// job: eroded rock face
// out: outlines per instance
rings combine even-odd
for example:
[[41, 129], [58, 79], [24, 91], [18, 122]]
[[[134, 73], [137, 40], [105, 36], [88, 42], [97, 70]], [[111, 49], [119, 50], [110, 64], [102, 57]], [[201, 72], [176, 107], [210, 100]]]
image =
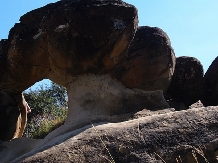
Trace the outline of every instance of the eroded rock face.
[[180, 57], [176, 58], [176, 64], [175, 69], [170, 86], [167, 92], [170, 96], [170, 100], [177, 102], [182, 102], [184, 103], [186, 107], [188, 107], [199, 100], [200, 100], [203, 94], [203, 86], [204, 81], [203, 77], [204, 73], [203, 71], [203, 67], [199, 60], [193, 57], [192, 57], [182, 56], [184, 57]]
[[[0, 63], [7, 63], [0, 72], [0, 89], [13, 92], [17, 92], [25, 90], [36, 82], [45, 78], [48, 78], [61, 85], [65, 86], [72, 80], [72, 76], [88, 73], [106, 73], [113, 68], [124, 54], [132, 39], [136, 30], [138, 21], [136, 8], [119, 0], [65, 0], [50, 4], [43, 7], [29, 12], [20, 18], [20, 23], [16, 23], [10, 31], [8, 40], [2, 40], [0, 44]], [[4, 61], [6, 57], [7, 62]]]
[[124, 86], [119, 82], [113, 79], [108, 75], [101, 75], [85, 74], [87, 75], [80, 76], [76, 78], [72, 82], [68, 84], [67, 88], [68, 96], [68, 106], [69, 104], [68, 112], [68, 116], [65, 123], [74, 124], [80, 124], [91, 121], [97, 119], [104, 119], [105, 116], [120, 115], [124, 115], [132, 112], [136, 112], [144, 109], [145, 108], [149, 110], [160, 110], [165, 108], [169, 108], [169, 106], [164, 98], [162, 91], [153, 91], [147, 92], [137, 89], [129, 89]]
[[16, 138], [21, 137], [23, 133], [26, 123], [27, 117], [26, 102], [24, 98], [22, 93], [18, 94], [11, 94], [6, 92], [0, 91], [0, 141], [7, 141]]
[[127, 55], [123, 59], [119, 66], [116, 70], [113, 75], [119, 80], [126, 86], [132, 88], [136, 88], [141, 89], [147, 91], [161, 90], [165, 92], [168, 88], [174, 71], [175, 63], [175, 57], [173, 48], [171, 46], [170, 40], [166, 33], [161, 29], [156, 27], [142, 26], [143, 27], [138, 27], [137, 31], [134, 37], [133, 41], [130, 46]]
[[209, 67], [207, 71], [204, 76], [204, 94], [201, 100], [205, 107], [206, 106], [214, 106], [218, 105], [218, 73], [218, 57], [215, 58], [215, 59]]

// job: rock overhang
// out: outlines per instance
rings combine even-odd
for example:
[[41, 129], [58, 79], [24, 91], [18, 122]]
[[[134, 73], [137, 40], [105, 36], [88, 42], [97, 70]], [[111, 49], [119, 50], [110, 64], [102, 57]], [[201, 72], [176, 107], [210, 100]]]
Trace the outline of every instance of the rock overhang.
[[[138, 21], [137, 16], [137, 9], [133, 6], [119, 0], [105, 1], [76, 1], [59, 1], [29, 12], [20, 18], [20, 23], [16, 23], [14, 27], [10, 30], [7, 42], [7, 48], [3, 52], [7, 57], [7, 63], [8, 71], [1, 72], [1, 90], [13, 89], [13, 91], [22, 91], [43, 78], [48, 78], [61, 85], [67, 86], [64, 79], [81, 74], [88, 73], [106, 73], [115, 66], [117, 62], [126, 50], [133, 37], [136, 30]], [[24, 78], [21, 74], [25, 74], [27, 76]]]

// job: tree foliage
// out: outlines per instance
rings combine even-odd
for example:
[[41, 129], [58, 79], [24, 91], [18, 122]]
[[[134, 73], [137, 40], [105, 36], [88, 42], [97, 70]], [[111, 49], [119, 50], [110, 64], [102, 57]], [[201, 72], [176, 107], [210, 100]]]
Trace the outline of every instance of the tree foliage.
[[[59, 85], [53, 82], [52, 81], [51, 85], [44, 85], [46, 86], [41, 85], [38, 89], [26, 91], [24, 94], [25, 98], [29, 105], [31, 109], [31, 113], [28, 114], [28, 120], [26, 129], [24, 133], [24, 136], [31, 137], [37, 137], [36, 134], [37, 133], [41, 132], [40, 126], [44, 126], [45, 127], [44, 123], [46, 122], [46, 124], [51, 124], [50, 122], [58, 122], [56, 123], [62, 122], [66, 118], [67, 110], [67, 95], [66, 88]], [[54, 128], [55, 124], [52, 124]]]

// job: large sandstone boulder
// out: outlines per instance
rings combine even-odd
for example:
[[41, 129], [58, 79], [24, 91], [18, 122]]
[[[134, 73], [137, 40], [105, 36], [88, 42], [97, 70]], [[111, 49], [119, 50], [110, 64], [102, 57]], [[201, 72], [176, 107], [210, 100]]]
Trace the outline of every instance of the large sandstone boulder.
[[205, 107], [206, 106], [214, 106], [218, 105], [218, 73], [218, 57], [215, 58], [215, 59], [209, 67], [204, 76], [204, 92], [203, 96], [201, 100]]
[[203, 67], [199, 60], [193, 57], [181, 56], [183, 57], [180, 57], [176, 58], [176, 64], [175, 69], [170, 86], [167, 92], [170, 96], [170, 100], [177, 102], [182, 102], [184, 103], [186, 107], [188, 107], [199, 100], [200, 100], [203, 94], [203, 87], [204, 83], [203, 78], [204, 73], [203, 71]]
[[2, 40], [0, 44], [0, 63], [4, 63], [0, 71], [0, 89], [13, 92], [15, 91], [19, 92], [25, 90], [36, 82], [45, 78], [48, 78], [61, 85], [66, 86], [72, 79], [75, 76], [86, 73], [105, 73], [114, 68], [117, 63], [124, 54], [132, 39], [137, 28], [138, 21], [136, 8], [119, 0], [65, 0], [50, 4], [43, 7], [29, 12], [20, 18], [20, 23], [16, 23], [10, 31], [9, 36], [7, 40]]
[[127, 53], [124, 57], [118, 68], [115, 70], [113, 75], [119, 80], [126, 86], [132, 88], [136, 88], [141, 89], [147, 91], [161, 90], [166, 92], [168, 88], [174, 71], [175, 63], [175, 56], [173, 48], [171, 46], [170, 40], [166, 33], [161, 29], [156, 27], [142, 26], [137, 29], [136, 33]]
[[40, 139], [36, 140], [25, 138], [13, 140], [12, 142], [4, 142], [0, 143], [0, 157], [2, 162], [21, 163], [42, 162], [76, 162], [74, 163], [80, 162], [84, 163], [89, 162], [118, 162], [127, 163], [131, 162], [148, 163], [166, 162], [169, 163], [181, 162], [186, 163], [193, 163], [197, 162], [201, 163], [208, 162], [214, 163], [217, 162], [218, 144], [217, 138], [218, 130], [217, 125], [218, 116], [217, 107], [210, 107], [206, 108], [197, 108], [184, 111], [170, 112], [170, 111], [163, 113], [153, 112], [153, 114], [149, 116], [146, 115], [147, 110], [144, 110], [145, 116], [141, 113], [139, 118], [137, 114], [132, 115], [133, 119], [124, 122], [114, 123], [108, 123], [107, 121], [99, 123], [91, 123], [79, 129], [66, 131], [58, 135], [49, 141]]

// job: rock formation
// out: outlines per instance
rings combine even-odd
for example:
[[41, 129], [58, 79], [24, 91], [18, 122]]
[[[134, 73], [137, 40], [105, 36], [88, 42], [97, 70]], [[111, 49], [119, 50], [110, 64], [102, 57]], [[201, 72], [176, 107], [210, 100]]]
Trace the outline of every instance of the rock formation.
[[164, 98], [162, 91], [153, 91], [147, 92], [137, 89], [129, 89], [122, 85], [121, 83], [114, 80], [108, 75], [99, 75], [88, 74], [79, 77], [67, 85], [68, 99], [68, 106], [69, 104], [68, 112], [68, 116], [64, 124], [81, 124], [88, 123], [96, 119], [104, 119], [105, 116], [124, 115], [128, 113], [135, 112], [139, 111], [145, 108], [149, 110], [159, 110], [169, 108], [169, 106]]
[[0, 141], [10, 140], [16, 138], [21, 137], [23, 133], [24, 129], [26, 125], [27, 117], [27, 109], [26, 102], [23, 96], [24, 95], [20, 93], [18, 94], [10, 94], [6, 92], [0, 91]]
[[[20, 18], [20, 23], [15, 24], [9, 33], [8, 40], [2, 40], [0, 45], [1, 51], [1, 61], [3, 68], [0, 75], [0, 89], [12, 93], [21, 92], [36, 82], [44, 78], [48, 78], [61, 85], [67, 87], [69, 98], [69, 113], [74, 117], [69, 121], [74, 124], [78, 124], [77, 120], [83, 121], [87, 114], [86, 108], [77, 109], [71, 101], [75, 95], [74, 89], [76, 80], [82, 76], [88, 76], [92, 74], [98, 75], [109, 74], [116, 80], [121, 81], [124, 86], [154, 91], [158, 89], [165, 91], [169, 85], [170, 79], [174, 70], [174, 53], [167, 35], [160, 28], [143, 27], [139, 28], [128, 54], [127, 50], [132, 40], [136, 30], [138, 21], [136, 8], [119, 0], [104, 1], [88, 0], [81, 0], [71, 1], [60, 1], [29, 12]], [[121, 98], [125, 101], [119, 101], [119, 96], [123, 96], [123, 91], [117, 95], [111, 96], [118, 99], [110, 102], [115, 104], [104, 108], [102, 103], [94, 112], [92, 107], [89, 110], [88, 118], [94, 118], [97, 116], [105, 116], [128, 113], [134, 111], [139, 111], [139, 106], [134, 106], [128, 101], [129, 97]], [[131, 95], [135, 100], [134, 104], [144, 106], [147, 101], [142, 98], [148, 96], [143, 93], [138, 92], [138, 95]], [[89, 97], [87, 104], [91, 106], [103, 97], [96, 100], [92, 97]], [[134, 76], [135, 83], [131, 85], [128, 77]], [[152, 77], [149, 71], [154, 71]], [[137, 67], [132, 69], [128, 65]], [[124, 67], [125, 71], [118, 71]], [[154, 86], [149, 89], [150, 84]], [[157, 48], [154, 53], [153, 48]], [[157, 96], [162, 96], [160, 92]], [[113, 109], [117, 105], [121, 106]], [[89, 78], [85, 80], [94, 80]], [[142, 83], [137, 86], [136, 83]], [[151, 60], [149, 56], [153, 56]], [[111, 95], [107, 94], [108, 98]], [[122, 78], [116, 76], [123, 76]]]
[[114, 75], [126, 86], [130, 88], [136, 88], [141, 89], [147, 91], [161, 90], [166, 92], [168, 88], [174, 71], [175, 63], [175, 56], [173, 48], [171, 47], [171, 43], [169, 38], [165, 32], [159, 28], [146, 26], [142, 26], [137, 29], [136, 33], [127, 53], [124, 57], [122, 61], [124, 63], [120, 63], [119, 68], [115, 69]]
[[176, 58], [176, 64], [175, 69], [170, 86], [167, 92], [170, 96], [170, 100], [178, 102], [182, 102], [184, 103], [186, 107], [188, 107], [199, 100], [200, 100], [203, 94], [203, 77], [204, 73], [203, 71], [203, 67], [199, 60], [193, 57], [192, 57], [182, 56], [184, 57], [180, 57]]
[[[0, 114], [0, 129], [3, 129], [7, 119], [2, 115], [7, 114], [8, 106], [12, 104], [13, 122], [10, 128], [10, 140], [16, 130], [17, 119], [20, 113], [18, 107], [18, 100], [11, 99], [11, 95], [17, 95], [24, 90], [36, 82], [44, 78], [48, 78], [61, 85], [67, 87], [69, 103], [69, 111], [65, 124], [53, 131], [43, 139], [36, 140], [27, 138], [21, 138], [10, 141], [0, 141], [0, 160], [4, 163], [16, 163], [45, 162], [148, 162], [182, 162], [189, 163], [207, 161], [216, 162], [218, 145], [217, 140], [218, 131], [217, 127], [218, 119], [217, 107], [197, 108], [175, 112], [167, 103], [163, 95], [169, 86], [175, 64], [175, 56], [168, 37], [161, 29], [149, 27], [139, 27], [135, 35], [138, 21], [136, 8], [119, 0], [62, 0], [29, 12], [20, 18], [20, 23], [16, 24], [10, 31], [8, 39], [0, 41], [0, 87], [2, 91], [1, 104], [6, 107], [0, 110], [4, 114]], [[194, 92], [189, 98], [179, 97], [188, 105], [194, 102], [199, 91], [196, 86], [190, 87], [185, 82], [194, 82], [201, 72], [197, 61], [188, 59], [188, 63], [194, 63], [198, 68], [190, 66], [183, 68], [182, 62], [179, 71], [188, 77], [180, 83], [186, 86], [181, 90], [181, 94], [185, 93], [189, 87]], [[170, 93], [174, 99], [178, 98], [175, 94]], [[5, 99], [11, 100], [7, 104]], [[179, 83], [176, 79], [175, 86]]]
[[26, 89], [38, 81], [47, 78], [63, 86], [72, 81], [72, 78], [78, 75], [86, 73], [95, 73], [93, 74], [105, 73], [114, 68], [117, 63], [125, 53], [136, 31], [138, 21], [136, 8], [119, 0], [65, 0], [50, 4], [43, 7], [29, 12], [20, 18], [20, 23], [16, 23], [9, 33], [8, 40], [2, 40], [0, 44], [0, 63], [4, 63], [0, 72], [0, 89], [4, 91], [20, 92]]
[[206, 106], [214, 106], [218, 105], [218, 85], [218, 57], [215, 58], [215, 59], [209, 67], [204, 76], [204, 92], [203, 96], [201, 100], [205, 107]]

